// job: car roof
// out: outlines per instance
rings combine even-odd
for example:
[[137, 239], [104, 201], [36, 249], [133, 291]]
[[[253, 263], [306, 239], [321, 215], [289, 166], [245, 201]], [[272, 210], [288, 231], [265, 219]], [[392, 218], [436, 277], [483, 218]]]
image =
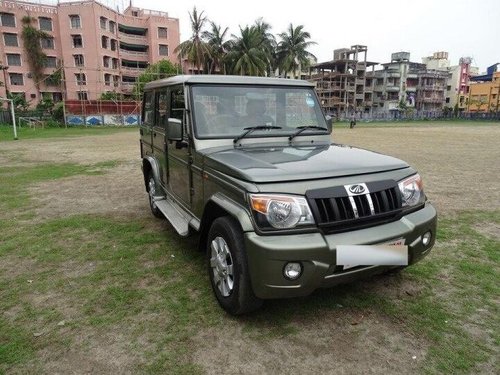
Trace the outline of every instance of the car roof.
[[180, 75], [150, 82], [145, 85], [145, 90], [150, 90], [156, 88], [180, 84], [229, 84], [258, 85], [298, 86], [313, 87], [313, 83], [303, 80], [290, 79], [265, 77], [245, 76], [215, 75]]

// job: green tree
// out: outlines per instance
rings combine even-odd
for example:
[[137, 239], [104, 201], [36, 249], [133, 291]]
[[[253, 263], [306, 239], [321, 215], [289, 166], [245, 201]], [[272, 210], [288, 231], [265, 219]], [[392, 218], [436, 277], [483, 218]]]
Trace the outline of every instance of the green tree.
[[189, 15], [191, 24], [192, 34], [191, 38], [179, 44], [174, 51], [175, 53], [179, 53], [180, 59], [185, 58], [197, 68], [198, 72], [205, 66], [207, 58], [210, 56], [210, 46], [203, 40], [202, 35], [204, 26], [207, 21], [203, 11], [198, 13], [195, 5]]
[[218, 25], [213, 22], [210, 22], [211, 27], [210, 31], [204, 31], [202, 35], [209, 47], [208, 64], [208, 73], [212, 73], [218, 70], [221, 74], [226, 74], [226, 56], [231, 47], [231, 42], [225, 38], [228, 31], [227, 27], [222, 30], [222, 26]]
[[23, 40], [24, 48], [32, 75], [33, 80], [37, 89], [39, 89], [40, 82], [43, 80], [43, 71], [45, 66], [46, 56], [41, 47], [41, 39], [51, 37], [46, 33], [37, 29], [33, 25], [35, 18], [26, 15], [22, 20], [23, 27], [21, 36]]
[[295, 27], [290, 23], [288, 30], [277, 35], [280, 40], [277, 49], [277, 59], [280, 72], [291, 73], [296, 78], [296, 72], [309, 66], [311, 61], [317, 61], [316, 57], [308, 51], [308, 48], [316, 43], [310, 40], [311, 37], [309, 32], [304, 31], [304, 26], [300, 25]]
[[115, 91], [107, 91], [109, 92], [105, 92], [101, 93], [99, 100], [106, 101], [114, 101], [121, 100], [121, 94], [120, 94]]
[[23, 94], [15, 93], [17, 94], [8, 93], [7, 97], [9, 98], [7, 99], [12, 99], [14, 107], [16, 110], [25, 111], [29, 108], [29, 104], [26, 100], [25, 95]]
[[233, 35], [232, 48], [228, 55], [228, 60], [233, 74], [240, 75], [245, 75], [264, 76], [269, 70], [269, 57], [266, 50], [263, 47], [264, 42], [262, 33], [254, 26], [250, 27], [246, 25], [245, 29], [240, 27], [240, 36]]
[[265, 52], [267, 60], [267, 76], [273, 75], [273, 74], [277, 67], [277, 60], [276, 56], [277, 50], [277, 44], [275, 36], [271, 33], [272, 27], [271, 25], [263, 20], [263, 18], [260, 18], [255, 21], [254, 26], [253, 26], [260, 35], [261, 37], [261, 47]]
[[152, 81], [169, 77], [178, 74], [181, 70], [180, 66], [172, 63], [168, 60], [163, 59], [156, 63], [151, 65], [139, 76], [135, 85], [134, 86], [134, 94], [135, 98], [139, 100], [141, 99], [145, 84]]

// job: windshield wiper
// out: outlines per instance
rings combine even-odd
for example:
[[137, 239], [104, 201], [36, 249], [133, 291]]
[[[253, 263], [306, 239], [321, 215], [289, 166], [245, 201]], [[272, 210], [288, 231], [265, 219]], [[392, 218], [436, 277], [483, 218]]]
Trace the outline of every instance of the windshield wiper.
[[299, 126], [301, 127], [297, 127], [298, 131], [288, 137], [288, 140], [291, 141], [297, 136], [299, 135], [306, 130], [310, 129], [314, 129], [328, 131], [328, 129], [324, 127], [318, 126]]
[[252, 127], [248, 127], [244, 128], [245, 132], [240, 135], [233, 140], [234, 145], [235, 144], [240, 140], [245, 137], [249, 134], [256, 130], [267, 130], [278, 129], [282, 129], [282, 127], [278, 126], [254, 126]]

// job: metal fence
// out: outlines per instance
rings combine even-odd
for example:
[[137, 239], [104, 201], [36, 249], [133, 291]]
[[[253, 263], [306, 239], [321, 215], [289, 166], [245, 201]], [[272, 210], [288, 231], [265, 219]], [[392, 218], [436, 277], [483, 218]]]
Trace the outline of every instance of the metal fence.
[[[407, 121], [430, 120], [465, 120], [488, 121], [500, 121], [500, 112], [481, 113], [471, 112], [459, 112], [458, 114], [450, 113], [427, 111], [422, 111], [405, 114], [397, 111], [396, 112], [368, 114], [364, 113], [355, 115], [354, 119], [358, 121]], [[353, 115], [349, 116], [342, 116], [336, 119], [342, 121], [349, 121], [353, 119]]]

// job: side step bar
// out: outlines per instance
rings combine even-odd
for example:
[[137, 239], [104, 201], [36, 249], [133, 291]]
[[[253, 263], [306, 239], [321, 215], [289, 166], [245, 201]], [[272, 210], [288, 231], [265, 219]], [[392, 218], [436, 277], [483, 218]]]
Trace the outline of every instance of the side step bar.
[[165, 199], [155, 200], [156, 205], [158, 208], [168, 220], [178, 233], [179, 235], [184, 236], [188, 236], [189, 232], [189, 219], [182, 215], [180, 208], [176, 207], [175, 203], [169, 201]]

